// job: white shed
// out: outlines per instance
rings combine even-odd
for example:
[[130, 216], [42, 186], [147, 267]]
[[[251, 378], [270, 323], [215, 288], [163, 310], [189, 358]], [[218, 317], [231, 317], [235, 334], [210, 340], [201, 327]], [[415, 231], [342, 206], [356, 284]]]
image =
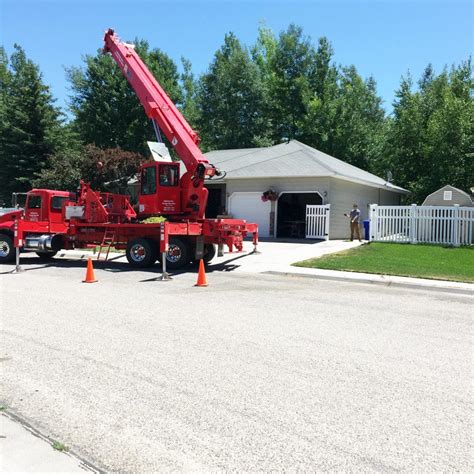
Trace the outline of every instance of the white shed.
[[[367, 218], [369, 204], [398, 205], [402, 195], [408, 193], [405, 189], [398, 187], [383, 179], [292, 139], [290, 142], [264, 148], [209, 151], [206, 156], [211, 163], [226, 173], [223, 179], [208, 183], [209, 198], [206, 216], [213, 217], [225, 213], [236, 218], [243, 218], [258, 224], [260, 237], [305, 237], [307, 224], [306, 205], [330, 205], [330, 215], [329, 238], [335, 239], [348, 238], [348, 221], [343, 214], [349, 211], [353, 203], [358, 203], [363, 219]], [[270, 192], [270, 199], [265, 201], [261, 198], [265, 192]]]

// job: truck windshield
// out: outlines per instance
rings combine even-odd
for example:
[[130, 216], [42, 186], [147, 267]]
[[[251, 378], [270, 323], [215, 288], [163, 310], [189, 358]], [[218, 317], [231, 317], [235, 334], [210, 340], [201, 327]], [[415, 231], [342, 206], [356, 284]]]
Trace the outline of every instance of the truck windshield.
[[160, 180], [160, 186], [177, 186], [179, 182], [178, 167], [174, 165], [160, 165], [160, 174], [159, 172]]

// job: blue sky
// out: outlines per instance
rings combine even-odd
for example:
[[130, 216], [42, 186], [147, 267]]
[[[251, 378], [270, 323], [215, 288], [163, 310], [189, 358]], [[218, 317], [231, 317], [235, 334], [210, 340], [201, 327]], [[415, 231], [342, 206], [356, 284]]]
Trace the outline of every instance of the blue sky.
[[448, 65], [467, 59], [473, 50], [473, 3], [466, 0], [440, 1], [432, 0], [334, 0], [294, 1], [272, 0], [168, 1], [72, 0], [0, 0], [0, 43], [11, 53], [14, 42], [19, 43], [39, 66], [60, 106], [65, 106], [69, 92], [64, 67], [81, 65], [83, 54], [93, 54], [101, 47], [104, 29], [113, 26], [123, 40], [129, 40], [138, 37], [147, 39], [152, 47], [159, 47], [178, 62], [183, 55], [192, 61], [194, 72], [198, 74], [205, 71], [226, 32], [233, 31], [247, 45], [254, 43], [259, 23], [263, 22], [277, 33], [293, 22], [303, 27], [306, 34], [315, 39], [326, 35], [334, 46], [336, 62], [343, 65], [354, 64], [363, 76], [374, 75], [385, 106], [389, 111], [401, 77], [409, 70], [415, 78], [419, 77], [425, 66], [431, 62], [437, 71]]

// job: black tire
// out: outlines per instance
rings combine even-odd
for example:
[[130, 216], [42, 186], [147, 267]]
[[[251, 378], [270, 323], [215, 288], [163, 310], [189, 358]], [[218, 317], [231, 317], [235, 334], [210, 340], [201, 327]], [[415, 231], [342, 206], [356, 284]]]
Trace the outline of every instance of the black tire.
[[204, 248], [204, 254], [203, 259], [205, 263], [208, 263], [215, 257], [216, 253], [216, 246], [213, 244], [206, 244]]
[[42, 260], [49, 260], [53, 258], [57, 253], [57, 251], [49, 251], [45, 252], [36, 252], [37, 256]]
[[190, 247], [187, 241], [183, 239], [175, 237], [170, 237], [169, 242], [169, 249], [167, 255], [167, 269], [172, 269], [174, 270], [182, 268], [189, 264], [191, 260], [191, 254]]
[[15, 261], [15, 250], [13, 242], [13, 239], [9, 236], [5, 234], [0, 234], [0, 263], [9, 263]]
[[157, 258], [157, 248], [155, 243], [153, 240], [144, 238], [138, 238], [129, 242], [126, 249], [126, 257], [128, 261], [133, 267], [138, 268], [145, 268], [149, 267], [154, 264]]

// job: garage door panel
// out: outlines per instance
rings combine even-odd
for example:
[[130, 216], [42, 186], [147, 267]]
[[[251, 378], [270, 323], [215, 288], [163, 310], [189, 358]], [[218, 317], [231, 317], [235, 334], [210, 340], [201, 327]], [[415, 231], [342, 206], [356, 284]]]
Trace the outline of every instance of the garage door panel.
[[245, 219], [249, 222], [258, 224], [259, 230], [259, 237], [269, 237], [271, 203], [270, 201], [264, 202], [261, 199], [262, 192], [252, 192], [248, 193], [244, 192], [234, 192], [229, 198], [229, 213], [235, 218]]

